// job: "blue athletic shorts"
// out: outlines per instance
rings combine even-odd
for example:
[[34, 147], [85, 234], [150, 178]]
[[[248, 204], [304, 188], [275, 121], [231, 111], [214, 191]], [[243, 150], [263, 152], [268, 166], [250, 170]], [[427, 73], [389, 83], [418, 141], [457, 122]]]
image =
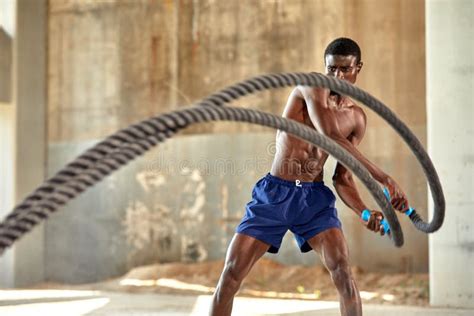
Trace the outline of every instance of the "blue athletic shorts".
[[301, 252], [307, 252], [312, 249], [307, 240], [330, 228], [341, 228], [341, 223], [338, 218], [335, 206], [335, 196], [330, 189], [321, 182], [304, 182], [298, 183], [275, 177], [269, 173], [257, 182], [252, 192], [252, 200], [246, 206], [246, 212], [235, 232], [249, 235], [270, 245], [268, 252], [277, 254], [283, 238], [288, 229], [293, 232]]

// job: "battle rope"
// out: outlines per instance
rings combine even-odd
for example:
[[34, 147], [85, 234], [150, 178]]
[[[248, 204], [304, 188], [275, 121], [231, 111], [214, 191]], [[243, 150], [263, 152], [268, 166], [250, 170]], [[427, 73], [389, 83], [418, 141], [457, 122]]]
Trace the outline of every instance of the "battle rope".
[[[246, 109], [222, 108], [217, 109], [212, 106], [208, 108], [192, 108], [163, 115], [135, 124], [116, 133], [87, 151], [52, 177], [30, 195], [10, 213], [0, 226], [0, 251], [9, 246], [17, 239], [27, 232], [40, 221], [46, 218], [59, 207], [104, 177], [165, 139], [170, 137], [177, 131], [193, 123], [214, 120], [238, 120], [272, 127], [287, 131], [312, 142], [326, 151], [347, 166], [367, 187], [381, 207], [392, 228], [393, 240], [396, 246], [403, 245], [403, 236], [397, 219], [391, 207], [384, 198], [380, 188], [363, 167], [344, 150], [332, 141], [304, 126], [278, 117], [260, 112]], [[365, 99], [372, 100], [368, 93], [364, 99], [364, 91], [350, 91], [351, 86], [319, 74], [287, 74], [262, 76], [237, 84], [235, 90], [228, 88], [198, 104], [203, 105], [219, 105], [257, 90], [300, 84], [325, 86], [334, 90], [351, 96], [361, 101]], [[244, 117], [238, 117], [237, 113], [245, 113]], [[441, 208], [444, 216], [444, 203]], [[437, 211], [432, 221], [435, 222]], [[311, 135], [309, 139], [307, 133]]]
[[[226, 107], [206, 106], [208, 107], [192, 107], [162, 115], [136, 124], [110, 137], [81, 156], [59, 172], [27, 198], [27, 202], [19, 205], [14, 210], [0, 226], [0, 247], [4, 248], [11, 245], [16, 239], [22, 236], [59, 207], [112, 172], [181, 129], [185, 128], [194, 123], [222, 120], [241, 121], [277, 128], [302, 138], [325, 150], [349, 168], [365, 184], [384, 211], [386, 217], [393, 229], [393, 241], [396, 246], [403, 246], [403, 236], [399, 222], [390, 204], [385, 198], [380, 186], [362, 165], [346, 151], [332, 140], [318, 133], [314, 130], [302, 124], [270, 114], [249, 109]], [[116, 147], [99, 160], [92, 153], [101, 152], [103, 148], [109, 148]], [[135, 140], [140, 138], [139, 145], [131, 146], [130, 141], [127, 137], [133, 135]], [[166, 131], [173, 131], [165, 136]]]
[[412, 212], [409, 217], [417, 229], [426, 233], [431, 233], [436, 231], [441, 227], [444, 220], [445, 212], [445, 200], [441, 184], [437, 173], [431, 160], [420, 141], [411, 131], [390, 109], [377, 99], [361, 89], [343, 80], [326, 76], [321, 73], [294, 73], [272, 74], [255, 77], [230, 86], [214, 94], [203, 100], [200, 104], [205, 105], [211, 104], [216, 105], [221, 105], [257, 91], [299, 85], [328, 88], [341, 94], [349, 96], [359, 101], [370, 108], [390, 124], [403, 139], [412, 151], [422, 167], [429, 185], [434, 203], [434, 209], [432, 221], [427, 224], [416, 212]]

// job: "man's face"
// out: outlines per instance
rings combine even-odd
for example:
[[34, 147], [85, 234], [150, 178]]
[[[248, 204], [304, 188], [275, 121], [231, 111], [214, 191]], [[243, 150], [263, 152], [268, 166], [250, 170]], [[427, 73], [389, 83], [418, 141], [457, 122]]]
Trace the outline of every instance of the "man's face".
[[361, 61], [358, 65], [356, 56], [350, 55], [325, 55], [325, 67], [326, 75], [339, 78], [350, 82], [355, 83], [358, 74], [362, 66]]

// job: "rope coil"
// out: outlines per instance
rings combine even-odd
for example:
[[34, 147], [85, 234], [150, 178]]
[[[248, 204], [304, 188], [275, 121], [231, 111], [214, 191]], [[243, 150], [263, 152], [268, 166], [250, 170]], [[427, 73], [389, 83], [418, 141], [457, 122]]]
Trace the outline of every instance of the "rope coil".
[[254, 110], [222, 106], [227, 103], [257, 91], [299, 85], [324, 87], [349, 96], [365, 104], [385, 119], [402, 137], [412, 150], [422, 166], [428, 180], [434, 201], [435, 209], [431, 223], [425, 223], [419, 216], [411, 218], [416, 228], [428, 233], [435, 231], [441, 226], [444, 218], [445, 202], [438, 176], [430, 159], [418, 140], [403, 122], [398, 119], [395, 114], [379, 101], [360, 89], [343, 81], [316, 73], [288, 73], [266, 75], [247, 80], [219, 91], [191, 107], [155, 117], [132, 125], [115, 133], [85, 152], [45, 182], [13, 209], [0, 225], [0, 252], [7, 248], [41, 221], [46, 219], [61, 206], [101, 180], [106, 176], [175, 134], [180, 130], [196, 123], [222, 120], [246, 122], [266, 126], [285, 131], [312, 143], [332, 155], [356, 175], [368, 189], [382, 210], [392, 229], [392, 239], [396, 247], [403, 246], [403, 234], [398, 220], [392, 207], [386, 199], [379, 185], [362, 165], [345, 150], [335, 142], [305, 125], [270, 114]]

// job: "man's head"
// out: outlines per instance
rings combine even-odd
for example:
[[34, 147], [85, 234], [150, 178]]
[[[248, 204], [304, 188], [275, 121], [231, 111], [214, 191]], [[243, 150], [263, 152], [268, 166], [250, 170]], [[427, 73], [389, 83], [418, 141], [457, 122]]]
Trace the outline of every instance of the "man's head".
[[338, 38], [331, 42], [327, 47], [324, 54], [325, 62], [326, 75], [336, 77], [350, 82], [354, 84], [361, 69], [363, 64], [361, 60], [361, 52], [360, 48], [356, 42], [348, 38]]

